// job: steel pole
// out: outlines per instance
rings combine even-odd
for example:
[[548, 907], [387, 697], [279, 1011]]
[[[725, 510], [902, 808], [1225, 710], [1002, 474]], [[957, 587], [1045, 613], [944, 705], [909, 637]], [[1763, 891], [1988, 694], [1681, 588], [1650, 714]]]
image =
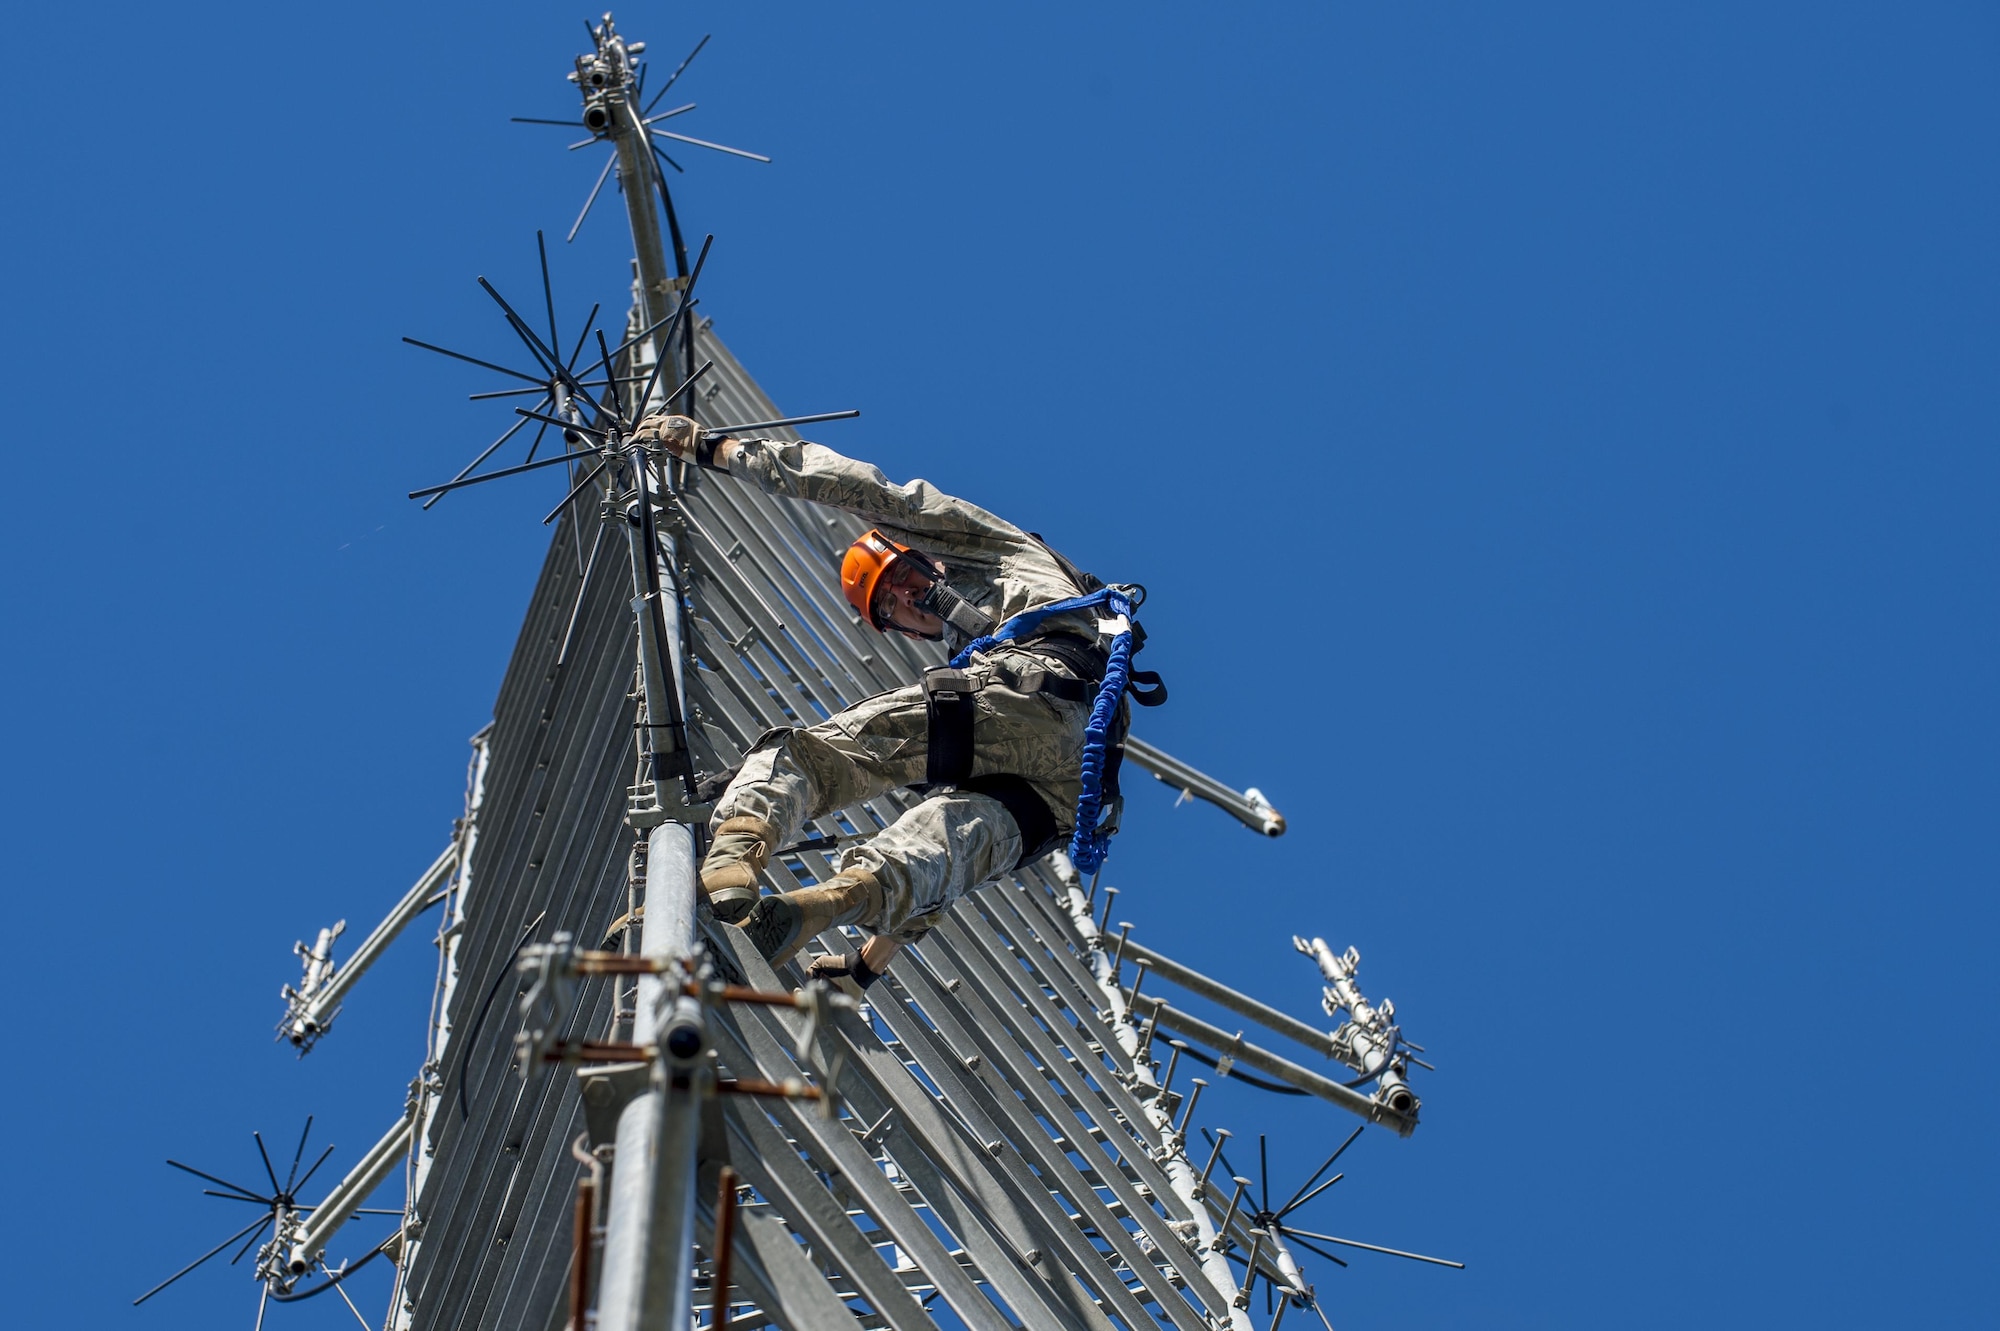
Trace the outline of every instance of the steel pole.
[[[691, 1300], [693, 1233], [701, 1097], [706, 1070], [701, 1055], [699, 1007], [678, 998], [666, 978], [679, 978], [678, 969], [640, 978], [636, 1024], [636, 1042], [660, 1046], [651, 1089], [633, 1099], [620, 1114], [608, 1205], [606, 1241], [598, 1303], [598, 1331], [633, 1331], [665, 1325], [673, 1309], [686, 1310]], [[641, 929], [641, 953], [653, 959], [685, 962], [693, 952], [696, 888], [691, 828], [664, 822], [649, 834], [645, 917]], [[696, 1032], [692, 1048], [678, 1040], [690, 1027]]]
[[300, 988], [288, 1026], [288, 1037], [295, 1046], [307, 1047], [328, 1029], [346, 994], [410, 922], [423, 913], [457, 865], [460, 846], [455, 838], [345, 963], [324, 974], [317, 989], [309, 981]]
[[[662, 596], [655, 555], [647, 538], [654, 525], [646, 519], [651, 499], [645, 486], [636, 487], [627, 519], [627, 536], [635, 589], [630, 605], [637, 623], [637, 644], [645, 718], [640, 749], [648, 760], [647, 775], [655, 782], [655, 794], [663, 806], [685, 801], [682, 793], [668, 789], [676, 768], [687, 761], [680, 748], [675, 722], [685, 712], [676, 705], [680, 675], [677, 598]], [[649, 467], [637, 449], [632, 452], [636, 468]]]
[[305, 1223], [288, 1253], [287, 1265], [292, 1275], [304, 1274], [321, 1255], [332, 1235], [352, 1216], [370, 1194], [401, 1164], [410, 1141], [415, 1106], [383, 1136], [313, 1212], [311, 1219]]
[[1241, 1041], [1241, 1034], [1228, 1032], [1163, 1002], [1150, 1009], [1160, 1028], [1216, 1048], [1239, 1063], [1354, 1113], [1368, 1121], [1389, 1126], [1400, 1136], [1409, 1137], [1416, 1127], [1417, 1104], [1413, 1095], [1398, 1104], [1373, 1099], [1258, 1046]]
[[[694, 828], [668, 820], [652, 828], [648, 836], [645, 911], [640, 927], [640, 954], [669, 964], [661, 974], [640, 977], [635, 1006], [635, 1041], [658, 1049], [650, 1088], [627, 1105], [619, 1117], [609, 1199], [603, 1272], [598, 1301], [597, 1331], [642, 1331], [685, 1317], [690, 1306], [701, 1105], [709, 1076], [700, 1006], [680, 993], [695, 950], [697, 885]], [[681, 601], [672, 576], [673, 541], [650, 522], [650, 462], [634, 450], [636, 520], [628, 526], [634, 558], [635, 598], [648, 722], [646, 750], [655, 756], [652, 773], [661, 807], [685, 806], [688, 758], [680, 735], [669, 729], [684, 789], [670, 792], [659, 759], [662, 724], [684, 716]]]
[[1291, 1038], [1327, 1057], [1337, 1057], [1329, 1034], [1238, 991], [1138, 943], [1127, 940], [1124, 945], [1124, 955], [1147, 962], [1156, 974], [1193, 993]]
[[1247, 826], [1268, 836], [1281, 836], [1286, 828], [1286, 820], [1254, 787], [1240, 793], [1135, 737], [1127, 736], [1125, 757], [1164, 783], [1182, 790], [1185, 795], [1196, 797], [1222, 808]]
[[639, 282], [640, 328], [650, 327], [665, 318], [672, 310], [673, 272], [663, 241], [654, 188], [657, 166], [652, 162], [650, 145], [639, 121], [639, 107], [632, 102], [633, 91], [629, 87], [615, 96], [616, 105], [607, 131], [616, 152], [617, 172], [629, 218]]

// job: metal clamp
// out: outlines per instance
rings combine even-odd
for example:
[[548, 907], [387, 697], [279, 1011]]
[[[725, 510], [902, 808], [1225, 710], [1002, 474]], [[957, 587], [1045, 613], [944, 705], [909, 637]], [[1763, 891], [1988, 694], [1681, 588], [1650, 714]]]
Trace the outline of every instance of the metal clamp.
[[1385, 998], [1379, 1005], [1368, 1002], [1355, 981], [1361, 957], [1354, 946], [1337, 956], [1323, 938], [1293, 937], [1296, 950], [1315, 959], [1326, 983], [1321, 1001], [1328, 1016], [1346, 1015], [1346, 1020], [1330, 1035], [1329, 1052], [1359, 1074], [1353, 1086], [1376, 1082], [1373, 1100], [1401, 1117], [1413, 1117], [1421, 1103], [1406, 1081], [1410, 1050], [1423, 1051], [1403, 1038], [1392, 1001]]
[[[551, 1063], [607, 1063], [649, 1061], [659, 1056], [661, 1045], [606, 1041], [563, 1041], [555, 1034], [569, 1017], [579, 979], [589, 976], [682, 974], [679, 985], [669, 984], [667, 991], [683, 1000], [692, 999], [700, 1009], [732, 1003], [795, 1008], [808, 1016], [800, 1041], [799, 1062], [811, 1063], [812, 1042], [833, 1011], [859, 1009], [856, 999], [819, 980], [798, 991], [769, 991], [718, 982], [709, 971], [688, 977], [684, 961], [577, 948], [572, 934], [558, 931], [548, 944], [523, 947], [517, 965], [518, 972], [532, 979], [518, 1006], [523, 1025], [516, 1035], [517, 1069], [525, 1079], [538, 1066]], [[837, 1056], [831, 1069], [824, 1069], [829, 1086], [836, 1083], [842, 1059]]]
[[517, 972], [532, 977], [529, 987], [519, 1000], [518, 1009], [523, 1024], [515, 1037], [517, 1069], [525, 1079], [541, 1063], [555, 1042], [555, 1033], [566, 1020], [573, 1005], [579, 972], [576, 962], [579, 951], [571, 933], [557, 931], [548, 944], [522, 947], [517, 963]]

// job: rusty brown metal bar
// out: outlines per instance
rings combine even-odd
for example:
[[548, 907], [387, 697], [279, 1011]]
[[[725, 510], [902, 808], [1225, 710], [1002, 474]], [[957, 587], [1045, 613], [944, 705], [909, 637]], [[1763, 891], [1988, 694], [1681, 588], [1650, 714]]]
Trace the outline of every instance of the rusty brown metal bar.
[[583, 975], [657, 974], [665, 968], [660, 960], [642, 955], [592, 951], [579, 953], [576, 958], [576, 973]]
[[802, 993], [764, 991], [742, 986], [727, 985], [708, 990], [704, 995], [697, 985], [690, 984], [685, 991], [689, 996], [705, 996], [724, 1002], [771, 1006], [809, 1008], [809, 1001]]
[[652, 1059], [657, 1051], [655, 1046], [630, 1043], [586, 1040], [573, 1042], [555, 1041], [543, 1056], [544, 1063], [605, 1062], [643, 1062]]
[[570, 1331], [586, 1331], [591, 1299], [591, 1259], [599, 1233], [598, 1200], [603, 1188], [605, 1170], [602, 1161], [585, 1148], [589, 1134], [583, 1133], [571, 1143], [570, 1154], [589, 1171], [579, 1180], [574, 1210], [574, 1243], [570, 1290]]
[[724, 1078], [717, 1081], [717, 1092], [815, 1101], [823, 1099], [822, 1090], [797, 1078], [788, 1078], [781, 1082], [752, 1079], [732, 1079]]
[[[731, 985], [705, 986], [690, 980], [679, 991], [686, 996], [706, 998], [711, 1001], [803, 1008], [810, 1004], [801, 992], [759, 990], [745, 986]], [[664, 973], [670, 966], [657, 958], [615, 952], [585, 951], [577, 953], [574, 959], [575, 973], [579, 975], [647, 975]]]
[[729, 1325], [732, 1252], [737, 1205], [738, 1177], [733, 1169], [726, 1165], [721, 1168], [715, 1223], [715, 1256], [712, 1331], [726, 1331]]
[[[659, 1052], [655, 1046], [601, 1041], [580, 1041], [575, 1043], [557, 1042], [542, 1056], [547, 1063], [612, 1062], [620, 1063], [649, 1061]], [[717, 1093], [738, 1094], [818, 1101], [824, 1097], [821, 1090], [799, 1078], [787, 1078], [781, 1082], [743, 1078], [721, 1078], [716, 1083]]]
[[586, 1331], [590, 1300], [590, 1262], [592, 1250], [595, 1206], [595, 1188], [593, 1178], [586, 1176], [578, 1181], [574, 1212], [574, 1233], [570, 1288], [570, 1331]]

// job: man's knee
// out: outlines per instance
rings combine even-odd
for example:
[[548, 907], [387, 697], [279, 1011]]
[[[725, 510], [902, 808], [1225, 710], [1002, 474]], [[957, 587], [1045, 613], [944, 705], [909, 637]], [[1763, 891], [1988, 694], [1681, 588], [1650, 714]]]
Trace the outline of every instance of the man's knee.
[[896, 937], [922, 919], [927, 926], [965, 892], [1012, 869], [1021, 851], [1020, 832], [1004, 805], [991, 797], [968, 791], [954, 790], [937, 793], [905, 812], [896, 822], [865, 844], [849, 849], [841, 866], [862, 868], [874, 873], [887, 889], [886, 909], [878, 931]]

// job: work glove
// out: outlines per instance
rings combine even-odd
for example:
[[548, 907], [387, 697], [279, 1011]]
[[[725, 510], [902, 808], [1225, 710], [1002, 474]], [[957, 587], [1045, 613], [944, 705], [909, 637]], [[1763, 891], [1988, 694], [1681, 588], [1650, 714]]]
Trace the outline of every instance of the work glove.
[[660, 447], [682, 461], [695, 461], [704, 428], [691, 418], [679, 414], [660, 413], [648, 417], [640, 422], [631, 438], [647, 447]]
[[833, 980], [843, 978], [850, 978], [865, 992], [882, 974], [869, 969], [858, 950], [850, 949], [839, 953], [819, 956], [812, 961], [808, 973], [810, 979]]

